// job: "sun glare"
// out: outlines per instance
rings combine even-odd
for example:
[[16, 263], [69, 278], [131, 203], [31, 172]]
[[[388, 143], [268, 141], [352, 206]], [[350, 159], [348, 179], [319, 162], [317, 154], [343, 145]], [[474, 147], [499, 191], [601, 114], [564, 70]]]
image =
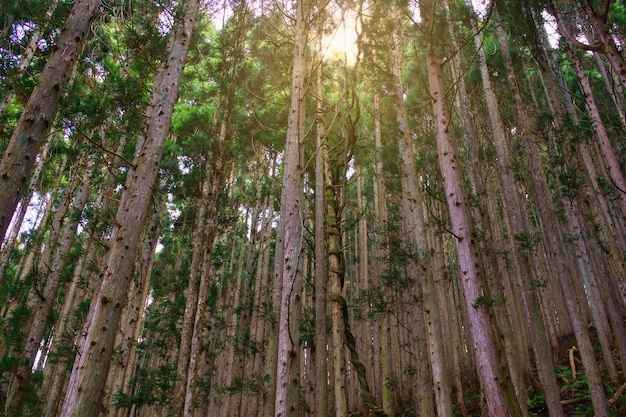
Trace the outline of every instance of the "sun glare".
[[335, 15], [337, 26], [335, 30], [330, 34], [325, 36], [323, 41], [324, 49], [324, 59], [345, 59], [346, 63], [351, 64], [355, 64], [358, 52], [357, 43], [357, 28], [356, 13], [352, 11], [345, 11], [347, 12], [337, 11]]

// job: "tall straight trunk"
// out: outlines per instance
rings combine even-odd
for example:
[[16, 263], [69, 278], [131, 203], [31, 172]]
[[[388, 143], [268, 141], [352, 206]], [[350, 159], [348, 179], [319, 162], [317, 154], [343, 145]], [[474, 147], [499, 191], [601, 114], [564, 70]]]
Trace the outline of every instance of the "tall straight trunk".
[[257, 190], [257, 196], [255, 206], [250, 216], [250, 237], [246, 256], [245, 267], [243, 273], [241, 287], [237, 289], [241, 294], [239, 305], [240, 316], [235, 328], [235, 340], [238, 346], [241, 343], [242, 349], [236, 354], [232, 372], [234, 381], [242, 381], [242, 389], [237, 392], [231, 397], [232, 409], [230, 416], [234, 417], [245, 416], [242, 412], [242, 406], [244, 393], [243, 382], [250, 376], [245, 373], [246, 367], [246, 363], [251, 360], [249, 346], [247, 340], [252, 340], [253, 330], [251, 327], [252, 322], [253, 294], [254, 268], [258, 257], [259, 217], [262, 204], [260, 197], [260, 191], [262, 174], [258, 173], [256, 188]]
[[[70, 175], [67, 186], [61, 191], [61, 182], [64, 176], [60, 176], [55, 186], [51, 197], [46, 203], [42, 200], [42, 208], [45, 208], [31, 247], [21, 261], [15, 274], [18, 278], [14, 285], [20, 283], [28, 292], [22, 291], [3, 305], [0, 314], [4, 317], [14, 314], [18, 307], [25, 306], [30, 312], [36, 312], [42, 304], [41, 287], [48, 284], [45, 279], [49, 270], [59, 239], [70, 203], [73, 184], [76, 179], [76, 175]], [[30, 331], [35, 318], [32, 313], [21, 320], [22, 334], [27, 335]], [[7, 355], [10, 351], [5, 352], [5, 348], [12, 349], [18, 348], [21, 353], [23, 349], [13, 346], [5, 347], [6, 339], [0, 337], [0, 356]], [[68, 158], [64, 158], [61, 166], [63, 169]], [[58, 197], [58, 205], [54, 204]], [[38, 343], [35, 349], [39, 347]]]
[[[356, 298], [370, 290], [371, 274], [370, 275], [369, 237], [368, 212], [367, 200], [363, 194], [366, 178], [366, 173], [362, 166], [357, 167], [357, 211], [359, 218], [359, 225], [357, 233], [358, 251], [357, 255], [358, 263], [358, 273], [354, 274], [358, 279], [358, 291], [353, 295]], [[372, 342], [373, 338], [372, 329], [372, 321], [368, 314], [369, 310], [368, 306], [362, 306], [361, 317], [359, 323], [359, 339], [357, 347], [366, 365], [366, 371], [369, 377], [369, 385], [371, 388], [374, 371], [372, 356]]]
[[100, 287], [92, 301], [84, 333], [86, 338], [79, 348], [79, 354], [74, 364], [66, 395], [66, 399], [60, 415], [64, 417], [94, 415], [98, 413], [120, 318], [122, 312], [137, 251], [140, 241], [141, 227], [145, 222], [159, 168], [163, 148], [175, 103], [199, 6], [199, 1], [191, 0], [184, 5], [183, 18], [175, 25], [171, 40], [168, 59], [159, 69], [156, 75], [145, 128], [137, 141], [138, 145], [134, 162], [134, 169], [129, 172], [125, 194], [116, 214], [116, 226], [112, 233], [107, 260]]
[[278, 272], [277, 278], [282, 281], [278, 327], [277, 363], [276, 374], [274, 415], [278, 417], [296, 417], [299, 411], [299, 393], [300, 379], [299, 375], [298, 326], [297, 318], [300, 296], [298, 289], [301, 285], [301, 255], [303, 239], [303, 169], [304, 165], [303, 154], [303, 144], [305, 133], [305, 100], [308, 71], [307, 56], [307, 30], [311, 6], [308, 0], [298, 0], [296, 7], [295, 36], [295, 52], [292, 78], [291, 95], [285, 153], [285, 164], [281, 202], [281, 238], [278, 243], [283, 245], [282, 260], [277, 260]]
[[[420, 369], [418, 373], [417, 389], [419, 393], [419, 414], [425, 417], [434, 414], [436, 408], [438, 415], [452, 415], [451, 387], [443, 352], [443, 342], [441, 332], [441, 324], [435, 295], [436, 289], [428, 252], [423, 199], [420, 193], [415, 162], [416, 157], [403, 96], [404, 89], [401, 77], [401, 63], [405, 42], [399, 35], [394, 43], [391, 65], [396, 121], [399, 129], [398, 148], [402, 160], [400, 210], [402, 233], [406, 238], [407, 252], [424, 259], [421, 265], [407, 258], [406, 275], [417, 284], [417, 296], [423, 296], [427, 322], [424, 327], [424, 315], [419, 312], [415, 315], [412, 324], [416, 333], [423, 334], [427, 331], [427, 344], [422, 338], [418, 339], [418, 345], [426, 350], [418, 349], [419, 354], [428, 352], [429, 361], [420, 360], [417, 365]], [[435, 394], [435, 404], [433, 401], [432, 390]], [[431, 388], [431, 378], [435, 388]]]
[[[598, 144], [600, 150], [610, 177], [616, 190], [617, 200], [621, 209], [622, 215], [622, 224], [626, 219], [626, 180], [622, 171], [616, 154], [602, 119], [588, 78], [584, 71], [579, 55], [570, 41], [568, 45], [568, 54], [572, 66], [577, 76], [584, 98], [586, 107]], [[565, 24], [562, 18], [559, 24]]]
[[479, 57], [479, 61], [484, 93], [488, 111], [490, 124], [497, 156], [498, 168], [507, 217], [507, 222], [512, 235], [509, 244], [512, 249], [514, 272], [522, 282], [522, 287], [528, 294], [520, 294], [524, 301], [528, 325], [532, 338], [532, 347], [534, 351], [539, 377], [541, 381], [550, 415], [557, 417], [564, 416], [550, 352], [543, 318], [541, 314], [541, 306], [538, 293], [539, 289], [536, 284], [540, 280], [535, 276], [527, 251], [531, 249], [520, 248], [513, 240], [514, 236], [528, 235], [533, 232], [526, 229], [519, 201], [520, 196], [514, 191], [518, 188], [511, 171], [513, 157], [506, 141], [506, 136], [496, 96], [492, 88], [486, 59], [486, 55], [478, 36], [475, 41]]
[[27, 192], [20, 201], [19, 210], [13, 221], [13, 226], [3, 245], [0, 254], [0, 284], [3, 281], [6, 269], [9, 265], [10, 255], [14, 248], [25, 218], [29, 205], [32, 200], [35, 186], [39, 180], [42, 171], [45, 164], [48, 160], [48, 154], [52, 145], [53, 140], [47, 140], [44, 144], [43, 148], [36, 166], [34, 170], [27, 188]]
[[206, 206], [205, 212], [206, 216], [200, 229], [205, 232], [199, 237], [204, 242], [201, 256], [200, 285], [198, 291], [197, 303], [193, 325], [193, 331], [191, 335], [188, 363], [186, 375], [178, 375], [185, 378], [186, 384], [184, 406], [184, 415], [189, 416], [191, 412], [197, 369], [197, 362], [200, 352], [202, 325], [205, 314], [205, 303], [210, 276], [210, 268], [217, 226], [218, 215], [217, 206], [218, 195], [223, 183], [224, 159], [224, 152], [230, 113], [230, 98], [227, 96], [223, 118], [221, 123], [218, 146], [212, 172], [209, 192], [202, 204]]
[[[581, 187], [575, 190], [565, 184], [569, 198], [575, 199], [576, 205], [568, 204], [564, 206], [576, 237], [578, 253], [577, 258], [581, 270], [585, 271], [585, 289], [603, 352], [605, 367], [613, 383], [617, 383], [617, 371], [610, 350], [617, 340], [621, 347], [620, 357], [624, 358], [626, 344], [625, 329], [615, 304], [617, 292], [608, 288], [616, 281], [612, 277], [623, 277], [623, 271], [616, 267], [621, 256], [611, 257], [610, 251], [601, 252], [598, 240], [607, 242], [611, 241], [605, 229], [612, 227], [602, 221], [603, 215], [602, 205], [595, 197], [590, 185], [595, 181], [595, 168], [587, 164], [589, 171], [587, 176], [581, 183]], [[555, 126], [560, 130], [564, 129], [563, 120], [567, 112], [563, 98], [560, 93], [557, 79], [555, 79], [546, 49], [549, 45], [544, 28], [537, 25], [538, 49], [534, 55], [540, 66], [541, 79], [553, 113]], [[569, 144], [566, 140], [562, 145], [565, 149], [560, 154], [572, 154], [575, 158], [555, 158], [559, 163], [558, 169], [562, 169], [568, 172], [585, 172], [585, 156], [588, 152], [586, 143]], [[570, 48], [569, 55], [578, 77], [586, 78], [574, 49]], [[597, 136], [602, 136], [602, 130], [607, 141], [606, 133], [596, 108], [595, 112], [590, 109], [589, 114], [595, 114], [602, 126], [598, 131], [596, 121], [592, 121]], [[592, 102], [587, 104], [588, 109], [596, 105], [587, 79], [587, 89], [583, 88], [584, 94], [591, 94]], [[572, 112], [572, 121], [577, 123], [578, 119], [576, 112]], [[598, 227], [598, 222], [602, 222], [603, 227]], [[601, 292], [609, 297], [600, 297]], [[611, 332], [612, 327], [616, 336], [615, 338]]]
[[[92, 175], [95, 162], [90, 160], [88, 168], [84, 170], [83, 177], [77, 180], [80, 186], [72, 202], [72, 212], [60, 231], [59, 244], [56, 248], [46, 279], [46, 284], [40, 296], [41, 298], [31, 320], [25, 346], [22, 352], [23, 363], [18, 368], [16, 372], [16, 383], [12, 384], [7, 404], [12, 409], [16, 411], [20, 410], [25, 392], [30, 380], [31, 373], [41, 342], [48, 327], [48, 323], [61, 282], [62, 273], [67, 261], [68, 254], [77, 237], [76, 229], [89, 194], [89, 182]], [[81, 171], [83, 167], [79, 167], [77, 171]]]
[[[261, 237], [259, 243], [257, 273], [256, 271], [254, 298], [254, 307], [252, 321], [252, 339], [258, 346], [262, 346], [264, 342], [265, 319], [263, 309], [271, 289], [268, 284], [270, 259], [270, 249], [272, 238], [273, 196], [269, 195], [265, 199], [263, 211], [264, 215], [261, 225]], [[241, 415], [259, 415], [258, 410], [260, 394], [259, 391], [245, 397], [242, 406]], [[260, 378], [262, 375], [263, 351], [261, 350], [254, 355], [253, 360], [247, 362], [247, 374], [254, 378]], [[273, 171], [270, 175], [273, 177]]]
[[[468, 151], [467, 177], [472, 195], [476, 197], [471, 214], [476, 222], [476, 227], [483, 239], [478, 240], [479, 251], [486, 277], [484, 284], [490, 298], [496, 300], [506, 300], [506, 302], [496, 303], [490, 309], [490, 319], [497, 330], [493, 333], [499, 336], [496, 340], [498, 349], [501, 353], [500, 367], [510, 400], [518, 402], [523, 415], [528, 415], [528, 394], [527, 389], [531, 382], [531, 367], [529, 339], [527, 331], [528, 326], [514, 324], [524, 323], [523, 311], [525, 303], [520, 276], [510, 266], [505, 256], [498, 255], [498, 251], [505, 251], [510, 242], [506, 228], [501, 226], [497, 197], [501, 191], [492, 170], [480, 159], [481, 136], [475, 134], [474, 129], [469, 119], [470, 112], [468, 108], [469, 98], [465, 84], [460, 55], [455, 53], [451, 72], [457, 84], [456, 105], [460, 112], [465, 127], [460, 146]], [[448, 24], [448, 29], [455, 51], [458, 47], [452, 25]], [[445, 0], [446, 16], [450, 19], [449, 6]], [[482, 48], [477, 35], [474, 39], [478, 49]]]
[[336, 417], [347, 417], [348, 406], [347, 401], [346, 383], [345, 333], [342, 306], [338, 299], [343, 297], [343, 290], [345, 275], [343, 256], [343, 251], [341, 219], [341, 185], [333, 184], [333, 175], [331, 171], [328, 145], [324, 142], [320, 151], [323, 157], [325, 217], [326, 234], [327, 238], [328, 282], [329, 311], [331, 322], [331, 356], [334, 372], [331, 376], [334, 390], [334, 411]]
[[84, 255], [80, 257], [74, 269], [74, 273], [59, 315], [59, 320], [55, 326], [54, 333], [56, 341], [53, 346], [53, 352], [57, 352], [58, 358], [54, 363], [48, 363], [44, 371], [44, 378], [49, 381], [47, 390], [42, 391], [44, 402], [42, 415], [46, 417], [56, 416], [60, 398], [63, 393], [63, 388], [67, 381], [67, 368], [71, 358], [67, 354], [58, 354], [75, 341], [75, 335], [73, 329], [75, 324], [71, 313], [75, 311], [80, 303], [86, 296], [85, 290], [80, 287], [80, 281], [83, 277], [90, 262], [93, 262], [96, 255], [96, 245], [89, 239], [84, 239], [81, 248]]
[[92, 23], [98, 13], [99, 0], [77, 0], [71, 10], [41, 74], [37, 85], [31, 94], [14, 131], [0, 163], [0, 247], [19, 200], [28, 181], [44, 138], [50, 127], [60, 94], [82, 50]]
[[[376, 90], [374, 94], [375, 142], [376, 152], [374, 194], [375, 217], [377, 221], [376, 228], [378, 237], [374, 249], [377, 262], [372, 279], [373, 286], [380, 286], [380, 277], [384, 271], [380, 260], [389, 257], [388, 241], [387, 237], [388, 215], [386, 203], [386, 188], [384, 178], [382, 156], [383, 151], [382, 144], [382, 128], [380, 106], [380, 94]], [[380, 361], [380, 371], [375, 373], [374, 392], [380, 394], [382, 401], [382, 406], [386, 414], [390, 416], [395, 416], [395, 404], [393, 388], [386, 382], [392, 379], [389, 331], [389, 318], [387, 314], [380, 314], [375, 321], [374, 327], [375, 359]]]
[[132, 294], [121, 322], [125, 324], [120, 330], [118, 335], [119, 341], [115, 348], [119, 353], [117, 362], [112, 363], [106, 395], [108, 395], [109, 402], [105, 412], [105, 417], [125, 417], [129, 411], [126, 407], [118, 408], [115, 403], [116, 396], [120, 393], [131, 395], [132, 388], [131, 380], [137, 368], [137, 347], [142, 333], [146, 307], [151, 289], [151, 276], [155, 258], [156, 248], [161, 230], [162, 217], [165, 210], [167, 195], [162, 183], [155, 202], [155, 206], [150, 215], [150, 219], [143, 236], [141, 253], [137, 258], [136, 275], [133, 282]]
[[[315, 302], [315, 324], [314, 359], [316, 367], [315, 382], [315, 403], [314, 407], [319, 417], [327, 417], [328, 413], [327, 354], [327, 331], [326, 327], [327, 311], [327, 282], [326, 278], [328, 273], [325, 225], [324, 179], [323, 158], [321, 150], [327, 134], [324, 118], [322, 98], [323, 94], [322, 84], [323, 62], [320, 62], [316, 75], [316, 92], [317, 96], [316, 107], [316, 143], [317, 149], [315, 163], [315, 180], [314, 233], [315, 245], [314, 254], [315, 290], [314, 294]], [[321, 35], [318, 42], [321, 43]]]
[[[443, 62], [434, 53], [430, 44], [426, 59], [429, 87], [433, 109], [439, 163], [444, 182], [443, 184], [451, 222], [451, 232], [454, 236], [458, 264], [464, 291], [466, 309], [475, 350], [478, 372], [490, 414], [494, 416], [513, 416], [511, 408], [517, 404], [509, 404], [497, 371], [498, 361], [496, 349], [490, 330], [487, 308], [476, 304], [484, 295], [479, 276], [477, 250], [471, 228], [465, 193], [462, 183], [459, 163], [457, 159], [456, 137], [450, 128], [449, 109], [447, 102]], [[423, 25], [427, 28], [433, 28], [435, 15], [434, 4], [429, 0], [420, 0], [420, 9]]]
[[555, 262], [554, 268], [557, 275], [557, 284], [560, 289], [578, 342], [590, 389], [592, 401], [596, 414], [602, 417], [608, 416], [609, 412], [604, 389], [590, 339], [586, 319], [585, 306], [580, 298], [580, 278], [572, 266], [570, 256], [564, 248], [561, 227], [555, 221], [555, 210], [547, 188], [545, 176], [530, 134], [530, 126], [515, 74], [504, 31], [500, 22], [496, 19], [496, 33], [505, 64], [507, 80], [512, 93], [522, 145], [528, 164], [532, 182], [532, 191], [536, 200], [547, 241], [546, 243]]

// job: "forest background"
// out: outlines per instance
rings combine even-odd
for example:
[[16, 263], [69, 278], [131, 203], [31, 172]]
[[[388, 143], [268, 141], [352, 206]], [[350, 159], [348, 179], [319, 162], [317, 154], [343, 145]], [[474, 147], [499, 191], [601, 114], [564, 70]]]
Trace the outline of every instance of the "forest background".
[[1, 0], [0, 9], [0, 416], [8, 416], [451, 416], [617, 416], [626, 414], [626, 148], [626, 59], [626, 9], [622, 0], [552, 0], [469, 2], [461, 0], [123, 1]]

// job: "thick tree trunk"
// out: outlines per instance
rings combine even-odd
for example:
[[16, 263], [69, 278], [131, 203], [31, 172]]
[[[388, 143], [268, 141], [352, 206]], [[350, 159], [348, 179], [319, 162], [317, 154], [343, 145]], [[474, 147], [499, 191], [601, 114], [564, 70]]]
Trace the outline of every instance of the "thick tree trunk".
[[[494, 416], [512, 416], [511, 407], [516, 406], [508, 402], [497, 372], [498, 362], [496, 349], [490, 330], [487, 307], [480, 305], [480, 300], [484, 299], [484, 292], [480, 284], [476, 243], [471, 233], [469, 214], [462, 184], [454, 135], [449, 125], [448, 112], [443, 64], [430, 49], [426, 58], [429, 86], [432, 101], [440, 169], [444, 180], [443, 185], [448, 206], [457, 255], [458, 266], [460, 270], [466, 308], [475, 351], [478, 372], [485, 395], [490, 414]], [[420, 0], [420, 13], [424, 26], [430, 29], [434, 24], [434, 6], [430, 0]]]
[[299, 412], [299, 397], [300, 377], [298, 371], [299, 367], [298, 332], [299, 323], [297, 321], [300, 298], [299, 289], [302, 281], [301, 256], [303, 237], [303, 151], [306, 85], [308, 76], [307, 53], [307, 33], [310, 5], [308, 0], [298, 0], [296, 7], [295, 34], [295, 51], [291, 90], [291, 104], [289, 109], [288, 128], [285, 152], [285, 164], [281, 202], [281, 238], [277, 243], [283, 246], [282, 259], [276, 261], [278, 276], [282, 283], [278, 327], [277, 359], [274, 411], [275, 417], [296, 417]]
[[116, 226], [113, 232], [107, 262], [100, 287], [92, 302], [86, 326], [84, 343], [79, 346], [80, 353], [75, 362], [70, 379], [65, 402], [60, 415], [64, 417], [94, 415], [98, 413], [102, 396], [102, 391], [107, 375], [116, 333], [126, 296], [135, 258], [140, 241], [141, 225], [145, 223], [160, 162], [163, 147], [168, 130], [184, 67], [199, 6], [199, 1], [191, 0], [185, 4], [184, 17], [175, 27], [167, 60], [159, 70], [155, 78], [149, 113], [143, 136], [138, 139], [138, 147], [133, 170], [129, 173], [126, 192], [116, 214]]
[[0, 164], [0, 247], [17, 204], [28, 181], [44, 138], [50, 127], [60, 94], [83, 48], [84, 43], [98, 10], [99, 0], [77, 0], [74, 5], [59, 36], [58, 40], [40, 76], [38, 84], [32, 92], [10, 140]]

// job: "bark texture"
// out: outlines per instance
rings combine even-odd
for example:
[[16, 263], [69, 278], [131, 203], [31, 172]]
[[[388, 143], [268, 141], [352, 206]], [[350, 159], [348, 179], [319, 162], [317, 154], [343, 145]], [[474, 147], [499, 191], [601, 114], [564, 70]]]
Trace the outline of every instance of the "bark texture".
[[138, 139], [138, 146], [133, 169], [128, 176], [127, 189], [116, 215], [116, 228], [112, 234], [108, 256], [100, 287], [92, 302], [84, 330], [85, 338], [73, 367], [63, 407], [60, 415], [64, 417], [94, 415], [98, 413], [120, 318], [125, 303], [136, 254], [141, 240], [142, 228], [136, 226], [143, 224], [146, 220], [154, 186], [158, 172], [164, 143], [169, 127], [199, 6], [199, 1], [193, 0], [185, 3], [184, 17], [175, 27], [167, 61], [160, 67], [155, 79], [148, 116], [143, 136]]

